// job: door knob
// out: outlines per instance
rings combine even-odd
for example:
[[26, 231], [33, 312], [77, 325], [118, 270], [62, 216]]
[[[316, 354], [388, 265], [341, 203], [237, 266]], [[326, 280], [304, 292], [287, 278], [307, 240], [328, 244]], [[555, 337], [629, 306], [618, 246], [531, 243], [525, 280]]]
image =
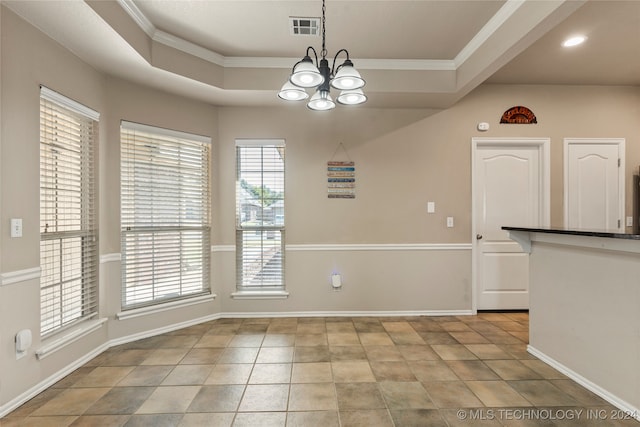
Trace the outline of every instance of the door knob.
[[480, 234], [477, 234], [476, 237], [477, 240], [480, 240], [484, 237]]

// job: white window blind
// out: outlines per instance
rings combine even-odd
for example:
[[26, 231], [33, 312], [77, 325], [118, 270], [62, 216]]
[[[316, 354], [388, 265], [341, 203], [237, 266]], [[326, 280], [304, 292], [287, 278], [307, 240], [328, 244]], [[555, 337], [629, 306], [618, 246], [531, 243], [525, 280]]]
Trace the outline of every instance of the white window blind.
[[210, 247], [210, 138], [123, 121], [121, 125], [121, 244], [123, 288], [122, 297], [122, 308], [128, 309], [209, 293]]
[[237, 173], [236, 192], [236, 217], [237, 287], [238, 291], [271, 291], [284, 289], [284, 248], [285, 220], [284, 211], [285, 181], [285, 146], [283, 140], [236, 140]]
[[94, 154], [97, 149], [98, 113], [42, 86], [40, 100], [40, 203], [41, 335], [46, 336], [95, 315], [98, 307], [98, 264], [96, 198], [94, 163]]

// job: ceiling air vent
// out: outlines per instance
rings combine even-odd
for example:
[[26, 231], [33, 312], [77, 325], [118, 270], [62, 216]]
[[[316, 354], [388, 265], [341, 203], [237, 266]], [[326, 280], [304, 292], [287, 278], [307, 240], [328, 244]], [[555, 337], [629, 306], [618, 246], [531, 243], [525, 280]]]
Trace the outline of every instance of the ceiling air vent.
[[290, 34], [296, 36], [300, 35], [309, 36], [315, 36], [319, 34], [320, 28], [320, 18], [311, 17], [289, 17]]

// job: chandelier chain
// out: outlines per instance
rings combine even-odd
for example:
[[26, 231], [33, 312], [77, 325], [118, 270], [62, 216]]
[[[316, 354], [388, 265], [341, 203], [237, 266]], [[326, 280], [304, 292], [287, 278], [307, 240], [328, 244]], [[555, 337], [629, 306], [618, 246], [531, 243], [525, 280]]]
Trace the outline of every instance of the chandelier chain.
[[325, 0], [323, 0], [322, 3], [322, 47], [321, 56], [323, 59], [326, 58], [327, 53], [325, 41], [326, 24], [325, 13], [326, 9], [325, 4]]

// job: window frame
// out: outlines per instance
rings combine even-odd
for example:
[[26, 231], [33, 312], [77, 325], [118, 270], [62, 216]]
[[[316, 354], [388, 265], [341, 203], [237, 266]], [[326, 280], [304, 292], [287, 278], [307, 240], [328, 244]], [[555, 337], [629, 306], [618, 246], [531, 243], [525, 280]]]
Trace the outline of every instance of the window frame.
[[[237, 139], [235, 143], [236, 167], [236, 292], [232, 293], [232, 298], [287, 298], [285, 278], [285, 238], [286, 221], [285, 217], [286, 179], [286, 144], [284, 139]], [[258, 221], [246, 221], [247, 217], [246, 209], [248, 192], [246, 180], [242, 183], [249, 173], [260, 176], [259, 182], [264, 186], [265, 174], [271, 174], [275, 186], [279, 186], [269, 197], [265, 197], [263, 192], [256, 200], [260, 200], [261, 207], [256, 208]], [[252, 284], [247, 283], [248, 278], [245, 274], [248, 261], [245, 257], [245, 248], [246, 236], [253, 236], [254, 244], [260, 244], [260, 250], [251, 254], [254, 258], [258, 256], [257, 262], [260, 266], [260, 272], [251, 278]], [[254, 169], [250, 172], [243, 167], [243, 150], [260, 150], [261, 165], [259, 170]], [[264, 166], [265, 158], [265, 148], [277, 151], [282, 163], [281, 168], [266, 171]], [[276, 283], [270, 276], [274, 272], [261, 273], [267, 269], [268, 263], [275, 259], [277, 270]], [[264, 208], [278, 204], [277, 209], [272, 208], [273, 224], [265, 224], [266, 212]], [[254, 278], [260, 274], [267, 280]], [[264, 205], [267, 199], [273, 202], [269, 205]], [[269, 255], [267, 251], [275, 250], [275, 254]]]
[[97, 194], [97, 158], [100, 113], [46, 87], [40, 86], [40, 120], [39, 155], [40, 205], [39, 209], [40, 227], [40, 334], [43, 339], [98, 316], [99, 274]]
[[[123, 312], [191, 299], [211, 294], [211, 249], [210, 245], [211, 225], [211, 141], [209, 137], [121, 120], [120, 218], [122, 285], [121, 308]], [[134, 281], [139, 284], [139, 289], [134, 289]], [[177, 167], [181, 173], [172, 173]]]

